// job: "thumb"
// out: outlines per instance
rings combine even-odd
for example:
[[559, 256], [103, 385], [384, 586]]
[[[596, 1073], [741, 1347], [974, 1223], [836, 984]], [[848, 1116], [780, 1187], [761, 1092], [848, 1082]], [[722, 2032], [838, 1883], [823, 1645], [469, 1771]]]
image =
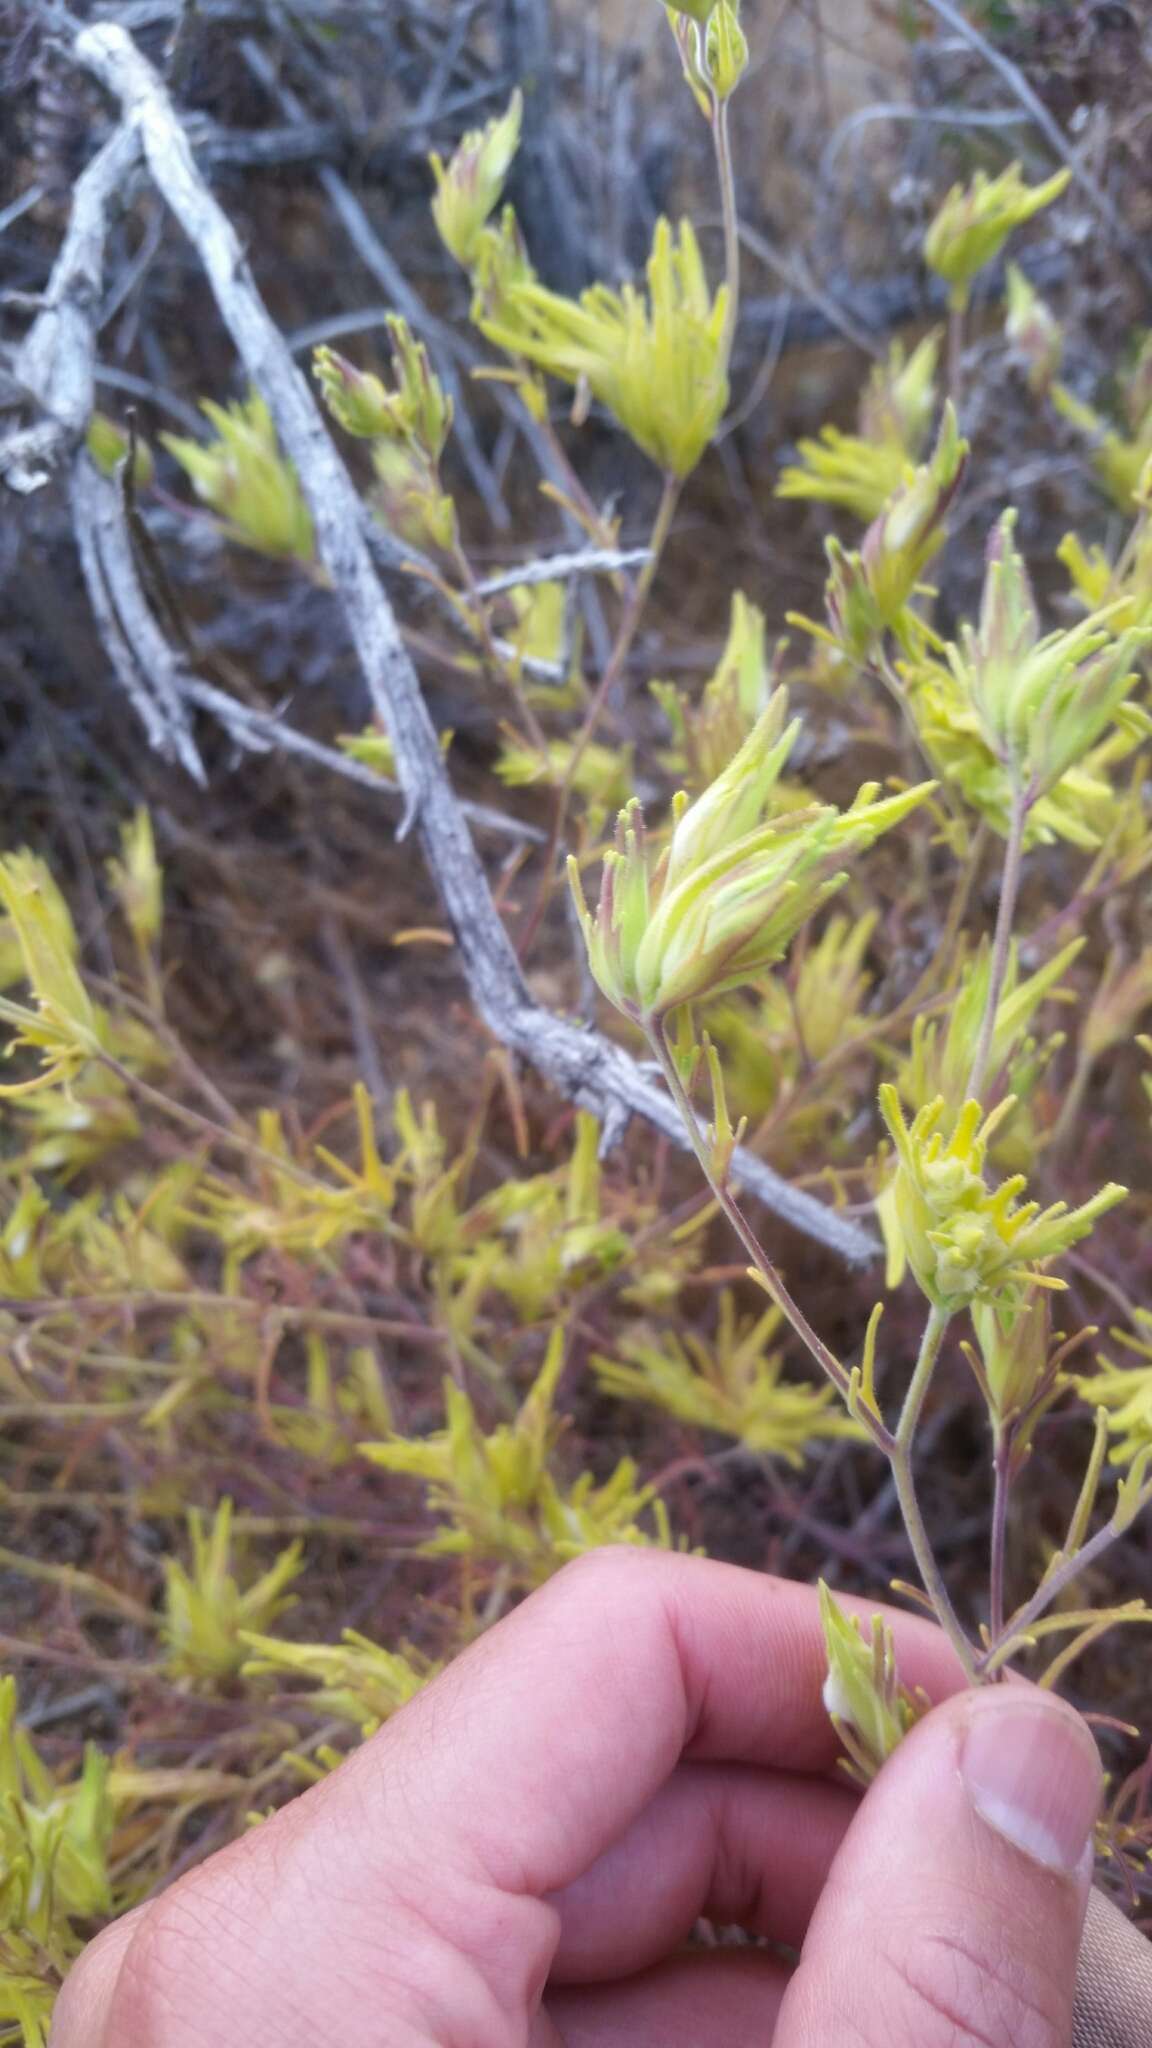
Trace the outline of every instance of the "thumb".
[[1070, 2048], [1077, 1959], [1092, 1870], [1092, 1834], [1101, 1796], [1101, 1771], [1091, 1733], [1074, 1711], [1046, 1693], [1006, 1684], [956, 1696], [929, 1714], [901, 1744], [866, 1795], [832, 1866], [777, 2024], [773, 2048], [1065, 2048]]

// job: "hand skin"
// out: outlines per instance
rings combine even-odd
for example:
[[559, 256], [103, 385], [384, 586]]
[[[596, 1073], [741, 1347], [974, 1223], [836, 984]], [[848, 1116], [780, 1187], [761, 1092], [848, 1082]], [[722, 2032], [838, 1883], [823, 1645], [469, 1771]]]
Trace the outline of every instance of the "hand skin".
[[[49, 2048], [626, 2048], [1069, 2048], [1074, 1979], [1091, 1869], [1090, 1832], [1101, 1790], [1095, 1747], [1076, 1715], [1048, 1695], [1013, 1685], [966, 1693], [946, 1642], [928, 1622], [892, 1613], [901, 1677], [940, 1703], [910, 1734], [861, 1802], [836, 1768], [838, 1745], [820, 1701], [825, 1659], [813, 1590], [697, 1558], [608, 1549], [572, 1564], [470, 1648], [332, 1776], [99, 1937], [72, 1971], [59, 2000]], [[760, 1944], [687, 1953], [685, 1942], [700, 1915], [803, 1952], [793, 1969]]]

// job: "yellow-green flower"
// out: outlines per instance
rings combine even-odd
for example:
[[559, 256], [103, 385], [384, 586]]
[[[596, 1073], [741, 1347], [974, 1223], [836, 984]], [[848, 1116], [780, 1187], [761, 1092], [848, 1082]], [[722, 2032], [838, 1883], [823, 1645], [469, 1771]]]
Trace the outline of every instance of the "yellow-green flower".
[[1129, 513], [1147, 499], [1147, 468], [1152, 458], [1152, 333], [1146, 333], [1131, 365], [1118, 377], [1120, 425], [1107, 418], [1061, 383], [1053, 384], [1052, 399], [1059, 412], [1091, 445], [1092, 461], [1102, 488], [1121, 510]]
[[[565, 1491], [557, 1482], [549, 1463], [564, 1423], [554, 1412], [555, 1391], [564, 1361], [564, 1331], [556, 1325], [542, 1369], [513, 1420], [484, 1433], [468, 1393], [448, 1379], [444, 1387], [446, 1427], [422, 1439], [391, 1438], [359, 1446], [366, 1458], [390, 1471], [408, 1474], [426, 1481], [429, 1506], [443, 1524], [421, 1548], [426, 1555], [471, 1555], [506, 1565], [518, 1583], [536, 1584], [581, 1552], [609, 1543], [670, 1545], [667, 1516], [653, 1488], [640, 1486], [633, 1460], [623, 1459], [601, 1484], [585, 1472]], [[650, 1507], [655, 1528], [651, 1537], [637, 1521]]]
[[902, 343], [894, 342], [884, 361], [873, 366], [860, 403], [857, 432], [848, 434], [833, 426], [821, 427], [818, 438], [803, 438], [798, 445], [799, 462], [784, 469], [775, 495], [785, 499], [809, 499], [841, 506], [867, 522], [874, 519], [909, 476], [924, 447], [935, 404], [939, 338], [929, 334], [907, 358]]
[[451, 425], [454, 406], [433, 372], [424, 345], [415, 339], [405, 319], [391, 314], [386, 321], [391, 350], [394, 385], [390, 390], [378, 376], [360, 371], [329, 347], [319, 346], [313, 354], [313, 369], [329, 412], [347, 432], [361, 438], [384, 438], [416, 446], [433, 464], [440, 459]]
[[773, 1305], [759, 1319], [738, 1319], [733, 1294], [721, 1293], [717, 1333], [711, 1342], [689, 1330], [682, 1338], [670, 1330], [657, 1337], [637, 1331], [619, 1343], [620, 1359], [594, 1354], [593, 1363], [600, 1387], [620, 1400], [648, 1402], [692, 1426], [733, 1436], [758, 1454], [776, 1456], [798, 1469], [816, 1441], [832, 1438], [862, 1439], [864, 1433], [859, 1423], [843, 1412], [835, 1388], [783, 1377], [783, 1354], [772, 1344], [782, 1322], [781, 1312]]
[[222, 407], [206, 399], [200, 409], [216, 430], [217, 438], [207, 444], [179, 436], [161, 435], [162, 443], [186, 471], [199, 497], [213, 509], [236, 539], [262, 553], [310, 562], [313, 556], [313, 524], [295, 471], [280, 451], [269, 408], [258, 392], [251, 392], [247, 399]]
[[961, 485], [967, 462], [968, 444], [960, 435], [952, 402], [946, 404], [936, 444], [929, 461], [914, 469], [904, 466], [903, 478], [869, 527], [858, 550], [847, 551], [833, 536], [825, 545], [830, 568], [825, 590], [826, 629], [798, 616], [794, 620], [857, 667], [870, 659], [885, 631], [894, 630], [904, 639], [911, 630], [907, 608], [927, 565], [945, 541], [947, 513]]
[[439, 476], [421, 449], [410, 444], [381, 438], [372, 443], [372, 461], [377, 482], [373, 495], [374, 504], [388, 530], [415, 547], [450, 551], [457, 541], [458, 525], [454, 499], [440, 488]]
[[1018, 265], [1009, 264], [1006, 276], [1006, 302], [1005, 337], [1026, 366], [1029, 386], [1039, 396], [1049, 392], [1060, 369], [1064, 345], [1064, 332], [1052, 311]]
[[108, 862], [108, 875], [117, 895], [126, 920], [138, 945], [145, 951], [157, 944], [161, 934], [163, 918], [163, 874], [157, 858], [150, 815], [144, 807], [138, 807], [130, 821], [121, 827], [121, 858]]
[[292, 1642], [256, 1633], [243, 1632], [242, 1641], [252, 1654], [242, 1668], [244, 1678], [268, 1675], [302, 1677], [314, 1687], [306, 1699], [314, 1711], [353, 1723], [365, 1737], [374, 1732], [436, 1675], [440, 1667], [409, 1648], [390, 1652], [353, 1630], [346, 1629], [338, 1644]]
[[883, 1084], [879, 1102], [896, 1150], [897, 1166], [889, 1203], [904, 1256], [924, 1294], [935, 1306], [953, 1312], [979, 1299], [992, 1300], [1045, 1280], [1037, 1268], [1088, 1235], [1097, 1219], [1124, 1198], [1127, 1189], [1111, 1182], [1086, 1203], [1072, 1211], [1061, 1201], [1042, 1211], [1035, 1201], [1016, 1205], [1027, 1184], [1023, 1175], [1013, 1176], [991, 1189], [983, 1178], [989, 1139], [1012, 1106], [1009, 1097], [987, 1118], [978, 1102], [970, 1100], [951, 1118], [941, 1097], [922, 1108], [908, 1125], [895, 1086]]
[[865, 534], [859, 551], [866, 582], [883, 625], [893, 625], [945, 537], [945, 519], [963, 479], [969, 451], [968, 443], [961, 437], [954, 408], [950, 401], [945, 407], [935, 447], [930, 460], [913, 471], [887, 503]]
[[962, 625], [959, 647], [949, 647], [948, 658], [963, 694], [972, 706], [983, 742], [1030, 804], [1046, 794], [1086, 755], [1128, 706], [1138, 651], [1152, 636], [1152, 629], [1133, 627], [1113, 633], [1115, 606], [1094, 613], [1074, 626], [1042, 636], [1028, 573], [1014, 541], [1015, 511], [1004, 513], [990, 539], [978, 627]]
[[[956, 985], [948, 991], [947, 1007], [942, 1017], [919, 1016], [914, 1022], [909, 1056], [900, 1070], [898, 1083], [902, 1097], [914, 1110], [940, 1097], [951, 1115], [958, 1113], [964, 1102], [966, 1081], [976, 1054], [990, 986], [992, 962], [991, 947], [984, 941], [974, 959], [965, 962]], [[1016, 1095], [1014, 1064], [1036, 1051], [1027, 1034], [1032, 1019], [1044, 999], [1063, 995], [1057, 984], [1083, 947], [1084, 940], [1074, 940], [1023, 982], [1019, 980], [1017, 947], [1010, 948], [987, 1054], [987, 1073], [993, 1081], [1008, 1072]]]
[[197, 1684], [214, 1685], [229, 1681], [239, 1670], [247, 1657], [246, 1631], [264, 1632], [274, 1618], [294, 1602], [287, 1589], [302, 1569], [302, 1546], [298, 1541], [280, 1552], [270, 1567], [252, 1582], [242, 1587], [234, 1571], [231, 1501], [225, 1498], [208, 1524], [199, 1510], [190, 1510], [188, 1520], [192, 1556], [190, 1569], [174, 1556], [164, 1559], [165, 1585], [164, 1635], [169, 1670]]
[[725, 286], [711, 296], [695, 234], [687, 220], [675, 231], [663, 217], [657, 224], [647, 271], [647, 295], [629, 282], [616, 292], [599, 283], [587, 289], [577, 302], [532, 283], [513, 286], [506, 294], [508, 311], [491, 319], [481, 314], [481, 329], [499, 346], [572, 385], [583, 385], [611, 411], [636, 444], [666, 472], [683, 478], [695, 467], [718, 427], [728, 400]]
[[72, 1077], [107, 1041], [108, 1019], [91, 1000], [79, 970], [77, 936], [69, 911], [46, 864], [26, 849], [0, 858], [0, 905], [7, 914], [20, 952], [22, 971], [35, 1000], [35, 1009], [6, 997], [0, 998], [0, 1020], [16, 1032], [5, 1051], [22, 1046], [40, 1051], [45, 1065], [37, 1077], [0, 1088], [0, 1097], [20, 1096]]
[[465, 269], [471, 269], [484, 226], [499, 200], [520, 140], [523, 100], [517, 89], [503, 115], [464, 136], [446, 167], [438, 153], [431, 154], [430, 161], [436, 185], [432, 208], [435, 224], [447, 249]]
[[1072, 172], [1064, 168], [1039, 186], [1027, 187], [1016, 162], [993, 180], [979, 170], [968, 185], [957, 184], [948, 193], [926, 233], [923, 248], [925, 262], [949, 286], [951, 306], [962, 310], [967, 304], [974, 278], [998, 255], [1010, 233], [1059, 197], [1068, 185]]
[[[109, 1863], [114, 1815], [109, 1788], [110, 1762], [93, 1748], [87, 1749], [80, 1775], [64, 1782], [51, 1772], [17, 1719], [16, 1681], [0, 1677], [0, 2026], [6, 2017], [4, 1999], [14, 1985], [4, 1965], [7, 1936], [28, 1944], [27, 1967], [62, 1971], [84, 1944], [73, 1924], [109, 1915], [113, 1905]], [[12, 1996], [17, 2016], [24, 1998]], [[36, 2009], [30, 1997], [24, 2007], [30, 2015]]]
[[1114, 1464], [1129, 1464], [1137, 1458], [1152, 1457], [1152, 1311], [1137, 1310], [1137, 1320], [1148, 1337], [1138, 1337], [1118, 1328], [1111, 1332], [1112, 1338], [1143, 1361], [1135, 1366], [1116, 1365], [1102, 1356], [1099, 1360], [1099, 1370], [1074, 1381], [1081, 1395], [1095, 1408], [1108, 1410], [1108, 1429], [1115, 1440], [1109, 1457]]
[[653, 873], [649, 874], [642, 810], [636, 799], [619, 815], [616, 846], [605, 855], [598, 908], [593, 916], [586, 907], [575, 861], [568, 865], [594, 977], [607, 997], [628, 1016], [652, 1025], [682, 1005], [743, 985], [782, 957], [795, 933], [847, 878], [843, 863], [901, 820], [928, 793], [929, 784], [877, 801], [877, 784], [865, 785], [847, 812], [819, 802], [766, 820], [763, 813], [799, 729], [795, 722], [785, 729], [786, 701], [779, 691], [728, 768], [690, 806], [682, 793], [674, 802], [671, 839]]
[[651, 689], [672, 728], [674, 747], [661, 757], [662, 766], [684, 779], [697, 791], [723, 772], [771, 700], [782, 643], [771, 662], [767, 653], [765, 616], [738, 590], [732, 598], [728, 637], [719, 662], [695, 703], [673, 683], [652, 682]]

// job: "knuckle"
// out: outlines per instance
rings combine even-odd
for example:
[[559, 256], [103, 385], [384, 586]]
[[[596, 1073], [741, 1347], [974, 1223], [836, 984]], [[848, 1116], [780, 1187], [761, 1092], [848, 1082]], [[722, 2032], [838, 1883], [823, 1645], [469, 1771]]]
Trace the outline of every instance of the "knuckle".
[[905, 1942], [887, 1941], [879, 1954], [883, 1976], [887, 1981], [886, 2003], [896, 2023], [886, 2038], [918, 2048], [1063, 2048], [1068, 2029], [1059, 1988], [1013, 1944], [1011, 1926], [999, 1931], [987, 1927], [978, 1946], [949, 1933], [915, 1930]]
[[234, 1949], [234, 1923], [224, 1900], [217, 1895], [215, 1887], [191, 1877], [155, 1902], [145, 1914], [123, 1959], [112, 2012], [110, 2039], [148, 2048], [198, 2048], [217, 2038], [219, 1994], [227, 1979], [241, 1975]]

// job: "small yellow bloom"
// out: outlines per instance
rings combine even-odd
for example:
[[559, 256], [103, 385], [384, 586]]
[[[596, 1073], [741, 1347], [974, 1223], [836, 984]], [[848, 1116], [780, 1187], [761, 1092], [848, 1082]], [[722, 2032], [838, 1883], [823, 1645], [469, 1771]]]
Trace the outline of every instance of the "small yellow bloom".
[[147, 810], [141, 806], [121, 829], [121, 858], [108, 864], [109, 878], [116, 891], [125, 918], [138, 945], [146, 951], [155, 946], [161, 935], [163, 916], [163, 875], [157, 858], [151, 820]]
[[1138, 1459], [1152, 1459], [1152, 1311], [1137, 1310], [1137, 1321], [1144, 1335], [1135, 1336], [1119, 1328], [1111, 1331], [1112, 1338], [1142, 1362], [1134, 1365], [1117, 1365], [1100, 1356], [1098, 1372], [1077, 1378], [1075, 1384], [1085, 1400], [1095, 1408], [1108, 1410], [1108, 1428], [1115, 1440], [1110, 1455], [1112, 1464], [1129, 1464]]
[[1064, 345], [1064, 332], [1051, 309], [1017, 265], [1010, 264], [1007, 269], [1005, 335], [1010, 345], [1026, 366], [1029, 387], [1038, 395], [1047, 395], [1060, 369]]
[[683, 478], [696, 466], [720, 423], [728, 398], [725, 286], [711, 296], [695, 234], [687, 220], [675, 231], [663, 217], [657, 224], [647, 270], [648, 294], [627, 283], [618, 292], [598, 283], [574, 301], [532, 282], [511, 287], [504, 296], [504, 309], [491, 319], [480, 310], [481, 329], [500, 347], [572, 385], [583, 386], [612, 412], [628, 435], [666, 472]]
[[26, 1094], [72, 1076], [104, 1045], [108, 1028], [107, 1016], [92, 1002], [79, 971], [77, 938], [69, 911], [45, 863], [27, 850], [0, 857], [0, 904], [7, 913], [20, 951], [23, 971], [37, 1008], [0, 997], [0, 1021], [15, 1028], [8, 1052], [22, 1045], [41, 1051], [46, 1062], [41, 1073], [31, 1080], [0, 1088], [0, 1097]]
[[960, 311], [966, 306], [975, 277], [997, 256], [1011, 232], [1058, 198], [1068, 185], [1072, 173], [1065, 168], [1037, 187], [1026, 186], [1018, 164], [1014, 163], [993, 180], [981, 169], [967, 186], [956, 184], [944, 199], [925, 236], [923, 251], [926, 264], [949, 285], [951, 305]]
[[1005, 512], [990, 538], [978, 627], [962, 626], [959, 645], [947, 650], [953, 673], [972, 708], [985, 745], [1031, 804], [1048, 793], [1081, 760], [1128, 707], [1139, 651], [1152, 636], [1152, 629], [1134, 626], [1114, 634], [1115, 606], [1104, 608], [1069, 628], [1041, 635], [1030, 579], [1014, 540], [1015, 512]]
[[778, 1457], [798, 1469], [812, 1444], [828, 1438], [861, 1439], [862, 1427], [842, 1411], [835, 1388], [783, 1377], [783, 1354], [772, 1344], [783, 1318], [775, 1305], [757, 1319], [738, 1320], [733, 1295], [727, 1290], [720, 1297], [718, 1331], [711, 1342], [689, 1331], [682, 1338], [670, 1330], [657, 1337], [641, 1332], [622, 1339], [619, 1359], [594, 1354], [593, 1363], [600, 1386], [616, 1399], [644, 1401], [693, 1426], [732, 1436], [759, 1454]]
[[799, 728], [796, 721], [785, 728], [786, 700], [778, 691], [728, 768], [690, 806], [682, 793], [674, 802], [672, 836], [655, 870], [649, 875], [642, 810], [635, 798], [619, 816], [616, 846], [605, 854], [597, 913], [587, 911], [575, 861], [568, 866], [594, 977], [609, 1000], [634, 1020], [654, 1024], [681, 1006], [742, 986], [781, 958], [797, 931], [848, 877], [843, 863], [905, 817], [926, 796], [929, 784], [877, 801], [877, 785], [865, 785], [847, 811], [816, 803], [768, 820], [763, 815]]
[[269, 1569], [243, 1588], [234, 1573], [231, 1500], [224, 1499], [208, 1525], [199, 1510], [190, 1510], [188, 1522], [192, 1556], [190, 1569], [174, 1557], [165, 1558], [164, 1634], [168, 1667], [176, 1675], [209, 1687], [228, 1681], [238, 1672], [247, 1654], [245, 1631], [265, 1631], [273, 1619], [294, 1601], [286, 1590], [302, 1569], [302, 1545], [298, 1542], [281, 1551]]
[[934, 1305], [952, 1312], [979, 1300], [1002, 1299], [1045, 1280], [1038, 1268], [1089, 1234], [1096, 1220], [1125, 1197], [1128, 1190], [1111, 1182], [1074, 1211], [1061, 1201], [1042, 1211], [1035, 1201], [1016, 1206], [1027, 1182], [1019, 1174], [990, 1189], [983, 1176], [989, 1140], [1012, 1106], [1009, 1097], [987, 1118], [978, 1102], [970, 1099], [954, 1117], [948, 1118], [942, 1098], [927, 1105], [907, 1124], [894, 1085], [882, 1085], [879, 1104], [896, 1149], [897, 1165], [890, 1198], [900, 1245], [922, 1291]]
[[863, 520], [871, 522], [908, 477], [923, 451], [935, 403], [939, 345], [938, 335], [928, 335], [907, 358], [902, 343], [893, 343], [884, 361], [873, 366], [860, 403], [857, 432], [848, 434], [833, 426], [822, 426], [818, 438], [803, 438], [798, 445], [799, 462], [784, 469], [775, 495], [787, 499], [810, 499], [841, 506]]
[[446, 167], [438, 153], [429, 157], [437, 189], [432, 202], [433, 217], [445, 247], [466, 270], [472, 266], [484, 226], [500, 198], [520, 140], [523, 100], [517, 89], [503, 115], [464, 136]]
[[183, 467], [200, 498], [214, 510], [232, 536], [260, 553], [311, 562], [314, 551], [312, 521], [294, 468], [281, 453], [268, 406], [258, 392], [251, 392], [246, 400], [222, 407], [206, 399], [200, 409], [216, 430], [217, 438], [205, 444], [183, 436], [161, 435], [162, 443]]
[[433, 465], [440, 459], [451, 425], [454, 406], [433, 372], [424, 345], [415, 339], [405, 319], [392, 315], [386, 322], [391, 348], [394, 385], [391, 389], [376, 375], [360, 371], [329, 347], [318, 347], [313, 354], [313, 369], [329, 412], [346, 431], [360, 438], [384, 438], [417, 447]]

